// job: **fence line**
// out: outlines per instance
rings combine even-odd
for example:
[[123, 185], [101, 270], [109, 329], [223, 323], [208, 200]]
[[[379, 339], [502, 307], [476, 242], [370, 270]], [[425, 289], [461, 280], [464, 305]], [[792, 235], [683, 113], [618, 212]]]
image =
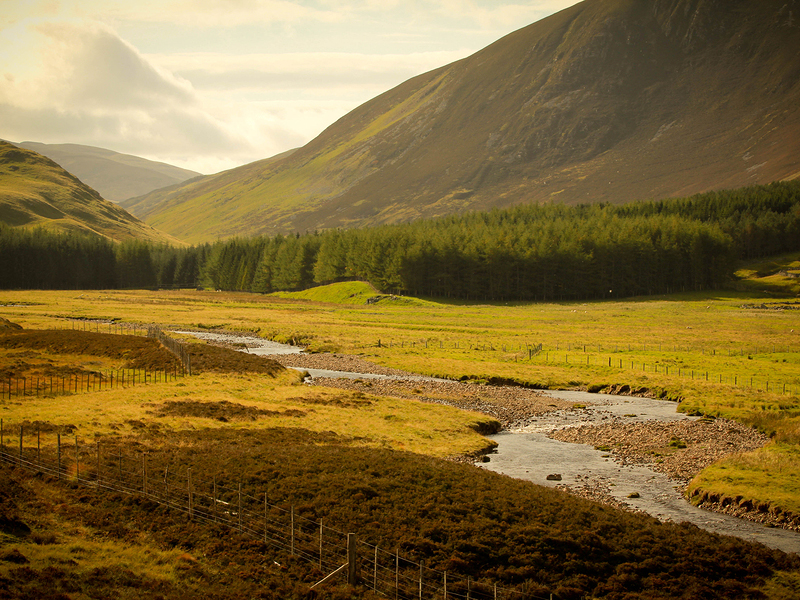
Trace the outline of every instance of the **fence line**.
[[[566, 343], [556, 342], [552, 351], [611, 353], [630, 352], [682, 352], [713, 356], [749, 356], [762, 354], [799, 353], [800, 349], [772, 344], [748, 348], [725, 349], [685, 346], [677, 344], [630, 344]], [[518, 342], [501, 344], [490, 341], [472, 341], [435, 339], [388, 341], [379, 339], [373, 344], [356, 345], [357, 348], [398, 348], [443, 349], [489, 351], [500, 351], [509, 353], [534, 351], [537, 347], [541, 351], [543, 344], [533, 344], [526, 342]]]
[[[197, 477], [190, 468], [156, 470], [148, 464], [148, 455], [145, 451], [133, 457], [123, 451], [120, 445], [81, 443], [77, 435], [66, 441], [67, 432], [42, 432], [39, 426], [28, 430], [21, 424], [10, 430], [0, 418], [0, 461], [28, 470], [40, 472], [91, 487], [144, 497], [188, 516], [192, 520], [225, 526], [246, 536], [263, 542], [277, 551], [308, 563], [327, 576], [312, 587], [335, 578], [344, 579], [351, 584], [358, 583], [390, 598], [402, 599], [485, 600], [549, 600], [520, 590], [501, 588], [494, 584], [434, 569], [383, 548], [361, 541], [352, 533], [348, 534], [297, 514], [293, 506], [289, 509], [269, 503], [267, 494], [256, 496], [243, 493], [241, 483]], [[42, 446], [42, 433], [56, 436], [55, 449], [51, 445]], [[18, 443], [10, 441], [9, 433], [18, 434]]]
[[157, 339], [163, 344], [165, 348], [173, 354], [181, 363], [185, 372], [190, 376], [192, 375], [191, 360], [191, 356], [186, 345], [179, 341], [166, 335], [158, 326], [149, 326], [147, 332], [148, 337]]
[[82, 373], [65, 376], [8, 377], [0, 379], [0, 400], [9, 400], [13, 397], [30, 397], [68, 395], [129, 388], [141, 385], [174, 381], [183, 376], [182, 372], [175, 368], [162, 370], [134, 369], [121, 369]]
[[[470, 343], [450, 342], [449, 348], [455, 349], [510, 352], [515, 354], [513, 360], [519, 362], [525, 361], [525, 355], [527, 351], [527, 360], [532, 361], [534, 357], [542, 357], [545, 364], [606, 367], [624, 370], [639, 371], [729, 385], [743, 389], [751, 389], [788, 395], [800, 393], [800, 383], [746, 375], [727, 375], [704, 369], [692, 369], [661, 363], [656, 361], [648, 363], [643, 359], [636, 359], [607, 356], [595, 356], [593, 347], [597, 348], [598, 354], [604, 351], [602, 345], [570, 344], [560, 350], [558, 343], [555, 350], [543, 350], [543, 344], [495, 345], [491, 343]], [[374, 347], [383, 348], [401, 347], [416, 348], [417, 342], [383, 343], [379, 340]], [[627, 350], [616, 345], [613, 350], [609, 347], [605, 348], [605, 352], [638, 352], [638, 346], [627, 345]], [[427, 340], [420, 343], [419, 348], [445, 348], [445, 343], [431, 344]], [[742, 349], [736, 353], [729, 352], [728, 356], [753, 354]], [[710, 356], [725, 356], [714, 349], [709, 352], [701, 352]], [[773, 352], [779, 351], [789, 353], [794, 351], [789, 349], [781, 350], [773, 346]], [[648, 352], [648, 345], [641, 345], [642, 352]], [[663, 351], [660, 344], [658, 350]]]

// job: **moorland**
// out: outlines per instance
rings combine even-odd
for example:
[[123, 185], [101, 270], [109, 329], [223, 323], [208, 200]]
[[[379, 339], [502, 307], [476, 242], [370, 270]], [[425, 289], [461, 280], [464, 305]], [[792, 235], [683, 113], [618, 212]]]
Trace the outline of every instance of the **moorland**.
[[[70, 427], [80, 436], [148, 449], [153, 464], [194, 469], [244, 481], [248, 492], [269, 494], [271, 502], [302, 507], [298, 511], [397, 550], [429, 567], [500, 584], [503, 589], [525, 589], [533, 597], [745, 597], [791, 598], [798, 588], [797, 559], [745, 542], [628, 513], [444, 459], [488, 449], [480, 432], [493, 419], [442, 405], [303, 385], [292, 372], [255, 373], [239, 366], [232, 373], [207, 370], [185, 380], [123, 391], [5, 401], [2, 412], [7, 428], [25, 421]], [[342, 352], [383, 366], [488, 385], [496, 381], [532, 387], [621, 388], [678, 401], [679, 410], [739, 421], [771, 434], [771, 442], [757, 451], [732, 455], [696, 476], [689, 487], [734, 503], [747, 502], [775, 515], [796, 516], [800, 454], [798, 443], [798, 319], [795, 300], [769, 298], [764, 289], [776, 290], [776, 272], [754, 263], [739, 273], [751, 289], [588, 302], [474, 304], [380, 294], [367, 284], [353, 282], [276, 295], [201, 291], [4, 291], [2, 314], [28, 330], [54, 328], [72, 331], [78, 322], [101, 331], [110, 323], [157, 323], [166, 327], [233, 331], [304, 345], [312, 352]], [[32, 530], [28, 535], [3, 534], [4, 552], [18, 551], [29, 563], [4, 562], [2, 575], [18, 596], [47, 589], [124, 589], [126, 593], [175, 597], [209, 588], [221, 597], [304, 597], [310, 584], [325, 575], [236, 534], [202, 526], [149, 503], [116, 494], [87, 491], [3, 468], [8, 490], [3, 510]], [[4, 351], [5, 364], [67, 363], [85, 369], [120, 366], [126, 359], [18, 348]], [[371, 592], [334, 584], [311, 593], [327, 597], [370, 597]], [[786, 257], [777, 270], [793, 270], [795, 257]], [[163, 410], [171, 402], [187, 402], [184, 411]], [[239, 420], [234, 409], [261, 416]]]

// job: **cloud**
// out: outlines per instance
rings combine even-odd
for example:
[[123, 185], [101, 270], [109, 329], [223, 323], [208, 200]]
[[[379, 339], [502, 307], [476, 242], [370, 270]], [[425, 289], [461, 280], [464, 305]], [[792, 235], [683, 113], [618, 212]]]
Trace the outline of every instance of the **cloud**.
[[322, 90], [353, 91], [360, 95], [367, 91], [377, 94], [416, 75], [450, 63], [467, 55], [467, 50], [403, 54], [369, 54], [326, 52], [306, 53], [230, 55], [217, 53], [192, 53], [149, 56], [152, 61], [188, 80], [196, 90], [261, 91], [275, 96], [286, 90], [298, 91], [302, 90], [307, 94]]
[[164, 103], [190, 103], [194, 100], [191, 85], [149, 62], [132, 46], [123, 40], [107, 26], [97, 23], [73, 22], [29, 21], [3, 31], [0, 40], [6, 49], [0, 56], [0, 72], [10, 84], [0, 91], [0, 96], [5, 102], [25, 106], [47, 105], [63, 109], [77, 104], [86, 108], [130, 108], [149, 109]]
[[228, 163], [239, 164], [240, 156], [258, 156], [258, 142], [238, 132], [206, 110], [201, 99], [189, 82], [150, 61], [108, 27], [94, 22], [28, 21], [0, 33], [0, 41], [5, 49], [0, 56], [0, 122], [3, 128], [1, 134], [4, 139], [85, 143], [150, 157], [202, 155], [212, 149], [211, 154], [232, 156]]
[[28, 3], [26, 7], [10, 11], [4, 18], [9, 22], [34, 13], [62, 19], [76, 18], [114, 23], [129, 21], [144, 23], [164, 23], [203, 28], [234, 27], [255, 24], [302, 24], [312, 22], [333, 23], [342, 19], [341, 13], [333, 8], [325, 9], [317, 8], [317, 2], [284, 0], [134, 0], [24, 0], [18, 4]]

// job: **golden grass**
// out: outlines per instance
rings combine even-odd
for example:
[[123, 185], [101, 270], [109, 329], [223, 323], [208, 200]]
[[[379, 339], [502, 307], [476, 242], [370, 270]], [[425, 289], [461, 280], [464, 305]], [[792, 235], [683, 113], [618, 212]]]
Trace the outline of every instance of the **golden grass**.
[[[0, 404], [0, 412], [7, 430], [20, 422], [42, 421], [61, 426], [75, 425], [79, 439], [89, 442], [101, 436], [115, 434], [136, 434], [142, 427], [155, 428], [162, 432], [211, 428], [258, 429], [297, 427], [316, 432], [333, 432], [357, 445], [404, 450], [434, 456], [443, 457], [479, 451], [491, 444], [473, 429], [490, 419], [484, 415], [462, 411], [451, 407], [414, 401], [366, 396], [354, 392], [299, 385], [299, 373], [291, 370], [276, 379], [266, 376], [205, 374], [167, 383], [151, 384], [118, 390], [51, 397], [12, 398]], [[226, 402], [270, 412], [253, 420], [222, 422], [214, 418], [198, 416], [159, 416], [158, 411], [169, 401], [174, 402], [190, 401], [213, 404]]]
[[800, 446], [772, 442], [766, 446], [753, 452], [735, 454], [710, 466], [692, 480], [688, 489], [690, 496], [697, 488], [732, 498], [740, 496], [758, 503], [768, 504], [796, 514], [800, 514]]
[[[70, 326], [68, 318], [114, 319], [129, 323], [159, 323], [171, 327], [217, 327], [248, 332], [279, 341], [298, 340], [313, 349], [329, 349], [356, 354], [378, 363], [430, 375], [484, 379], [498, 377], [549, 388], [580, 387], [620, 384], [665, 391], [672, 398], [681, 398], [680, 410], [737, 419], [774, 435], [777, 441], [790, 445], [800, 444], [798, 422], [800, 407], [800, 310], [789, 310], [792, 301], [776, 301], [743, 292], [702, 293], [613, 301], [502, 305], [473, 305], [438, 302], [381, 302], [375, 305], [341, 304], [344, 288], [316, 288], [313, 299], [298, 300], [253, 294], [182, 291], [0, 292], [0, 315], [27, 327]], [[481, 439], [439, 445], [450, 434], [427, 423], [433, 433], [413, 424], [418, 415], [389, 424], [387, 414], [398, 407], [382, 403], [365, 411], [321, 409], [307, 412], [302, 426], [317, 431], [337, 412], [343, 413], [334, 426], [351, 437], [363, 436], [373, 444], [441, 455], [476, 447]], [[238, 402], [283, 402], [279, 395], [257, 398], [236, 389], [236, 379], [216, 378], [217, 383], [197, 392], [198, 399], [223, 398]], [[778, 481], [764, 492], [772, 502], [781, 502], [797, 490]], [[765, 474], [772, 477], [773, 446], [754, 456]], [[543, 352], [528, 359], [528, 346], [543, 343]], [[754, 470], [741, 463], [743, 478]]]

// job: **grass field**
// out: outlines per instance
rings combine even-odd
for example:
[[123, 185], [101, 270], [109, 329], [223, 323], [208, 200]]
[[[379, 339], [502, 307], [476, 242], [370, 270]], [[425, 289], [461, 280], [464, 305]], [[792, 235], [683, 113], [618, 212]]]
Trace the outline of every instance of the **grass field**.
[[[474, 305], [382, 296], [370, 305], [365, 301], [378, 296], [367, 284], [349, 282], [294, 294], [276, 296], [198, 291], [0, 292], [0, 314], [26, 327], [71, 327], [77, 319], [146, 324], [155, 322], [171, 327], [221, 328], [252, 333], [275, 340], [303, 344], [311, 350], [332, 350], [360, 355], [372, 361], [430, 375], [481, 380], [507, 380], [538, 387], [599, 389], [611, 385], [628, 385], [680, 401], [679, 410], [732, 418], [762, 429], [774, 437], [773, 443], [758, 453], [726, 460], [725, 470], [708, 469], [691, 485], [800, 512], [800, 397], [800, 303], [753, 292], [701, 293], [614, 301], [503, 305]], [[530, 349], [542, 343], [542, 350], [534, 355]], [[763, 269], [766, 277], [774, 277], [773, 269]], [[769, 482], [752, 476], [759, 471]], [[105, 325], [88, 324], [101, 330]]]

